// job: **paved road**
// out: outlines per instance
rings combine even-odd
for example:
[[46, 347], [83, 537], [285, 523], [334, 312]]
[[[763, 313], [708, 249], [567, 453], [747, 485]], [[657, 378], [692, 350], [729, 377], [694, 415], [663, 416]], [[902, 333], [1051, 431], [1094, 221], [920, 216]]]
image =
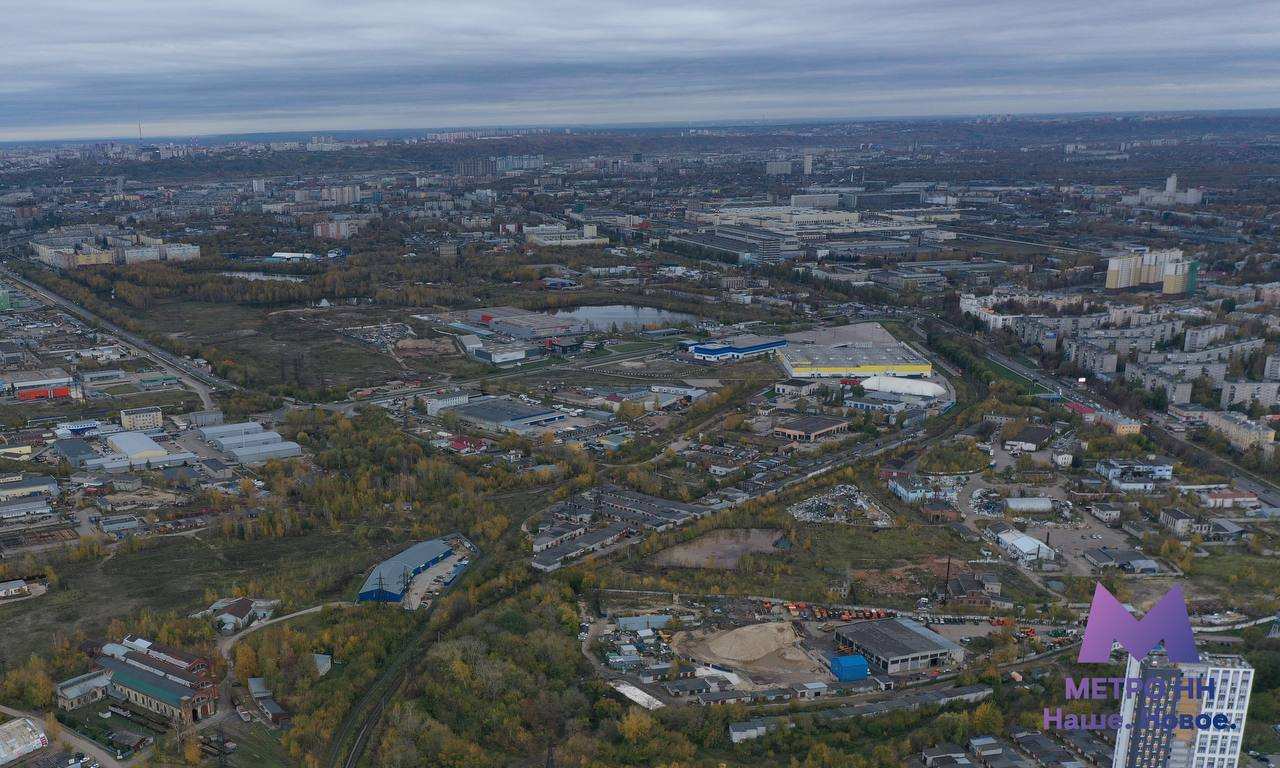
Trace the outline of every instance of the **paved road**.
[[206, 409], [216, 407], [210, 393], [216, 389], [240, 389], [237, 386], [197, 367], [189, 361], [183, 360], [117, 325], [17, 274], [5, 267], [0, 267], [0, 274], [17, 283], [39, 298], [107, 331], [127, 343], [150, 355], [162, 368], [182, 380], [199, 395]]
[[[97, 761], [105, 768], [122, 768], [133, 761], [121, 762], [96, 743], [63, 726], [56, 740], [60, 742], [73, 752], [81, 752]], [[27, 712], [0, 705], [0, 712], [13, 718], [26, 717], [32, 719], [44, 727], [44, 720], [42, 716], [35, 713]]]

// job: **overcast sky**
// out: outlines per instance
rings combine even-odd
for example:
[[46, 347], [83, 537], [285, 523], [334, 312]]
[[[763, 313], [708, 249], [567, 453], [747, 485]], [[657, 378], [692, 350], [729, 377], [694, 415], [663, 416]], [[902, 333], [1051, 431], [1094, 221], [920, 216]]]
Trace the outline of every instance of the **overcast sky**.
[[1117, 0], [1079, 4], [1056, 0], [712, 0], [564, 0], [513, 2], [500, 0], [241, 0], [195, 3], [179, 0], [20, 0], [11, 0], [0, 27], [0, 140], [137, 135], [176, 135], [260, 131], [685, 121], [1118, 110], [1280, 108], [1280, 11], [1275, 0]]

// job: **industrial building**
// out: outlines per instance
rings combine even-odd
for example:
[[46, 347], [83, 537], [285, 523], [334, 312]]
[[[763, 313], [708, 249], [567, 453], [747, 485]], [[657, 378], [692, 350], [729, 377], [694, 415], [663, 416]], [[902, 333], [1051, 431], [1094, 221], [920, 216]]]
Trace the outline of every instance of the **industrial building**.
[[22, 401], [61, 398], [77, 398], [81, 395], [79, 388], [69, 374], [61, 368], [44, 369], [12, 372], [0, 376], [0, 390], [7, 394], [12, 394]]
[[249, 466], [263, 463], [272, 459], [282, 459], [298, 457], [302, 455], [302, 448], [298, 443], [282, 440], [263, 445], [246, 446], [230, 449], [229, 453], [241, 464]]
[[545, 313], [537, 313], [513, 307], [490, 307], [467, 311], [468, 322], [485, 326], [498, 333], [524, 340], [586, 334], [591, 329], [588, 325], [578, 320], [567, 317], [561, 317]]
[[932, 375], [932, 365], [928, 360], [909, 346], [899, 341], [877, 323], [858, 323], [788, 334], [786, 348], [779, 351], [779, 359], [791, 378], [904, 377], [926, 378]]
[[75, 709], [105, 697], [160, 716], [180, 725], [189, 725], [215, 715], [218, 707], [218, 688], [211, 675], [208, 659], [129, 634], [119, 642], [108, 642], [96, 648], [93, 660], [95, 672], [70, 679], [56, 686], [58, 705], [64, 709]]
[[511, 432], [520, 433], [541, 431], [566, 418], [566, 413], [538, 405], [533, 405], [507, 397], [500, 396], [473, 400], [465, 404], [444, 409], [444, 413], [452, 413], [462, 420], [481, 428], [496, 432]]
[[240, 435], [229, 435], [213, 439], [209, 442], [220, 450], [229, 451], [239, 448], [264, 445], [281, 442], [283, 438], [277, 431], [262, 431], [253, 433]]
[[546, 246], [578, 247], [583, 246], [603, 246], [609, 244], [609, 238], [598, 235], [596, 224], [584, 224], [581, 228], [571, 229], [561, 223], [552, 225], [530, 226], [526, 225], [523, 229], [525, 241], [531, 245]]
[[620, 523], [612, 523], [600, 529], [586, 532], [536, 552], [531, 562], [532, 568], [544, 572], [549, 572], [559, 569], [568, 561], [572, 561], [621, 540], [630, 530], [627, 525]]
[[904, 345], [899, 344], [893, 347], [867, 348], [843, 347], [790, 347], [778, 353], [780, 360], [788, 375], [794, 378], [836, 378], [889, 376], [926, 378], [932, 375], [932, 366], [925, 358]]
[[111, 449], [120, 454], [125, 456], [132, 462], [144, 462], [151, 459], [159, 459], [168, 455], [168, 451], [142, 432], [123, 432], [108, 436], [107, 442]]
[[49, 496], [57, 496], [60, 492], [59, 485], [54, 478], [43, 475], [28, 475], [19, 474], [15, 475], [0, 476], [0, 501], [5, 501], [43, 494]]
[[997, 534], [997, 542], [1005, 552], [1018, 561], [1021, 565], [1028, 566], [1043, 561], [1053, 561], [1056, 557], [1054, 550], [1042, 541], [1015, 529], [1009, 529]]
[[265, 430], [259, 422], [241, 422], [230, 424], [219, 424], [200, 428], [198, 432], [203, 440], [219, 450], [228, 454], [241, 464], [248, 466], [264, 463], [272, 459], [294, 458], [302, 455], [302, 448], [298, 443], [284, 440], [278, 432]]
[[845, 625], [836, 629], [835, 636], [838, 645], [850, 648], [879, 669], [892, 675], [926, 669], [937, 669], [956, 665], [963, 661], [964, 651], [959, 645], [926, 628], [914, 620], [905, 618], [888, 618]]
[[358, 595], [358, 601], [395, 602], [402, 600], [416, 575], [441, 562], [453, 554], [452, 546], [440, 539], [434, 539], [416, 544], [375, 566], [360, 588]]
[[869, 666], [866, 658], [860, 655], [837, 655], [829, 658], [829, 666], [832, 673], [839, 682], [855, 682], [865, 679], [869, 676]]
[[725, 339], [697, 344], [689, 348], [689, 352], [694, 358], [709, 362], [730, 362], [767, 354], [783, 348], [787, 345], [786, 340], [778, 337], [769, 337], [753, 335], [742, 335]]
[[847, 431], [850, 422], [844, 419], [814, 415], [804, 415], [784, 421], [776, 425], [773, 430], [773, 436], [801, 442], [816, 442], [829, 437], [833, 437]]
[[0, 526], [35, 518], [46, 517], [52, 515], [53, 511], [47, 500], [42, 497], [27, 498], [0, 502]]
[[262, 425], [256, 422], [241, 422], [229, 424], [219, 424], [202, 427], [197, 430], [201, 439], [207, 442], [211, 442], [216, 439], [237, 435], [251, 434], [263, 431]]

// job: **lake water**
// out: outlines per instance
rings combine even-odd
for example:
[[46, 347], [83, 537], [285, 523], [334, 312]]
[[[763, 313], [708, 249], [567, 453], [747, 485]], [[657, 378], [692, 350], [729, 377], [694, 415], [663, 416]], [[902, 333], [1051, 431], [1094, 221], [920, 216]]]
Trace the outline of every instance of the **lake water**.
[[304, 278], [289, 275], [273, 274], [261, 272], [240, 272], [228, 271], [219, 273], [225, 276], [254, 281], [278, 281], [300, 283], [305, 282]]
[[605, 305], [603, 306], [586, 306], [570, 309], [550, 310], [550, 313], [560, 317], [566, 317], [585, 322], [594, 330], [607, 331], [614, 327], [623, 328], [662, 327], [698, 320], [696, 316], [690, 314], [634, 305]]

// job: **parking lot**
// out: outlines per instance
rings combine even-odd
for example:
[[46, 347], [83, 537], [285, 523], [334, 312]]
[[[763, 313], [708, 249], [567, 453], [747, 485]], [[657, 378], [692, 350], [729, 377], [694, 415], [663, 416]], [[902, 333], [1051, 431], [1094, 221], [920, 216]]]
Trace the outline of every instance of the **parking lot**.
[[470, 560], [471, 552], [464, 547], [455, 547], [453, 554], [419, 574], [414, 579], [405, 595], [402, 605], [406, 610], [415, 610], [429, 604], [436, 594], [444, 590], [461, 571]]
[[1088, 513], [1081, 513], [1081, 522], [1075, 527], [1061, 527], [1033, 526], [1028, 529], [1029, 534], [1046, 542], [1060, 554], [1066, 572], [1072, 575], [1088, 575], [1093, 573], [1093, 567], [1083, 558], [1086, 550], [1104, 547], [1113, 548], [1132, 548], [1126, 535], [1121, 530], [1108, 527]]

